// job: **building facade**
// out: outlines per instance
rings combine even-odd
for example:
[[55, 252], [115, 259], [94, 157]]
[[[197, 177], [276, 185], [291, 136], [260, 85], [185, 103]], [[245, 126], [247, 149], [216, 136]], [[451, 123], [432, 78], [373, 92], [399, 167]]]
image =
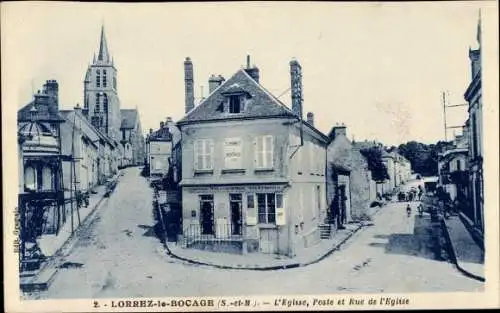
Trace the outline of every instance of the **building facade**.
[[66, 213], [64, 209], [64, 193], [61, 151], [61, 125], [64, 121], [58, 111], [58, 83], [54, 80], [48, 80], [40, 91], [34, 96], [34, 100], [22, 107], [17, 114], [19, 154], [19, 199], [20, 233], [20, 271], [38, 269], [45, 253], [40, 245], [41, 238], [58, 233], [62, 225], [65, 221]]
[[121, 117], [122, 117], [120, 130], [121, 134], [120, 143], [122, 144], [123, 154], [121, 165], [123, 167], [141, 165], [146, 162], [145, 141], [140, 120], [138, 109], [121, 109]]
[[[295, 60], [290, 63], [292, 79], [292, 111], [261, 86], [259, 82], [259, 69], [247, 63], [247, 68], [241, 69], [226, 81], [222, 80], [198, 107], [186, 102], [187, 115], [177, 123], [181, 133], [182, 179], [180, 184], [182, 188], [183, 235], [186, 246], [198, 248], [211, 248], [211, 240], [226, 238], [224, 249], [242, 252], [260, 251], [266, 253], [278, 253], [292, 256], [300, 249], [319, 241], [318, 226], [326, 216], [325, 185], [325, 162], [327, 137], [307, 122], [301, 120], [302, 101], [300, 65]], [[190, 80], [186, 85], [186, 100], [190, 99], [192, 85]], [[188, 78], [192, 72], [192, 62], [185, 71]]]
[[470, 191], [469, 206], [473, 209], [468, 212], [467, 216], [478, 232], [484, 233], [484, 190], [483, 167], [483, 155], [484, 151], [483, 144], [483, 113], [482, 104], [481, 61], [481, 19], [479, 19], [477, 33], [478, 48], [473, 50], [469, 49], [469, 56], [471, 67], [471, 81], [467, 89], [464, 94], [464, 98], [469, 104], [468, 112], [469, 114], [467, 123], [469, 128], [468, 166], [469, 174], [469, 193]]

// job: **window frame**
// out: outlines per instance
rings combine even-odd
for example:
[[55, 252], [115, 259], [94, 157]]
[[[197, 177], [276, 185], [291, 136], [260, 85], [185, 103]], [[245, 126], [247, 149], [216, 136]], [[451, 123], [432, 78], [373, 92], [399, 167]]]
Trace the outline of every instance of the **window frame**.
[[[214, 144], [213, 139], [203, 138], [205, 139], [196, 139], [193, 144], [194, 158], [194, 168], [195, 172], [200, 171], [213, 171], [214, 167]], [[201, 163], [199, 159], [199, 158], [201, 157]], [[201, 151], [200, 148], [200, 144], [201, 146]]]
[[[261, 136], [256, 136], [254, 140], [254, 165], [255, 169], [259, 170], [266, 169], [274, 169], [274, 135], [263, 135]], [[266, 139], [270, 140], [268, 143]]]
[[[248, 193], [247, 198], [250, 194], [254, 199], [254, 206], [257, 210], [257, 223], [260, 225], [276, 225], [276, 213], [278, 209], [282, 209], [284, 206], [284, 194], [280, 192], [261, 192], [257, 193], [249, 194]], [[261, 206], [259, 206], [259, 196], [264, 196], [264, 213], [261, 213]], [[274, 204], [273, 205], [272, 211], [270, 211], [271, 207], [270, 203]], [[278, 206], [279, 202], [282, 204]], [[247, 208], [249, 208], [248, 203], [247, 204]], [[272, 197], [270, 200], [270, 196]], [[281, 201], [277, 201], [280, 199]]]
[[[241, 95], [229, 95], [228, 98], [228, 113], [233, 114], [239, 114], [243, 112], [242, 97]], [[238, 112], [232, 112], [237, 104], [238, 111], [237, 109]]]

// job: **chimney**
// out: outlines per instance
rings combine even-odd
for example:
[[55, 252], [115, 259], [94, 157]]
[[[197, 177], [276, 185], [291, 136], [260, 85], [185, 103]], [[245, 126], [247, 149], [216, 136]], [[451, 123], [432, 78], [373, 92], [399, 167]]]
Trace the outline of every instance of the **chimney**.
[[314, 126], [314, 114], [312, 112], [308, 112], [307, 115], [307, 122], [312, 126]]
[[340, 135], [347, 136], [346, 131], [346, 125], [342, 123], [341, 125], [337, 124], [337, 125], [333, 127], [330, 133], [330, 137], [333, 141], [334, 140]]
[[294, 58], [290, 62], [291, 86], [292, 107], [292, 111], [301, 119], [303, 118], [302, 109], [303, 96], [302, 89], [302, 72], [300, 64]]
[[58, 84], [56, 80], [47, 80], [43, 87], [44, 92], [48, 95], [50, 99], [49, 101], [58, 111], [59, 106], [58, 105]]
[[216, 89], [225, 81], [224, 77], [220, 75], [216, 76], [212, 74], [209, 79], [208, 84], [209, 82], [209, 94], [210, 94]]
[[185, 80], [185, 114], [194, 108], [194, 88], [193, 69], [193, 65], [190, 58], [188, 57], [187, 56], [184, 62]]
[[75, 112], [79, 112], [80, 114], [82, 113], [82, 109], [79, 104], [78, 102], [74, 108]]
[[254, 65], [252, 67], [250, 64], [250, 57], [251, 56], [247, 55], [247, 62], [245, 70], [249, 76], [250, 76], [259, 84], [260, 74], [259, 68]]

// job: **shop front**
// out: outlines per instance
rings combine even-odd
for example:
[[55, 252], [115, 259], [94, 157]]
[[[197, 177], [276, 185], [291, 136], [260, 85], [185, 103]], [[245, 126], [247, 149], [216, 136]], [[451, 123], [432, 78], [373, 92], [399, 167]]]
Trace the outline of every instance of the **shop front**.
[[183, 187], [183, 233], [182, 237], [185, 247], [198, 248], [206, 250], [241, 253], [254, 252], [258, 251], [272, 254], [280, 252], [287, 253], [286, 231], [279, 229], [280, 225], [285, 223], [280, 219], [284, 218], [284, 201], [287, 187], [287, 183], [269, 184], [221, 185], [197, 186]]

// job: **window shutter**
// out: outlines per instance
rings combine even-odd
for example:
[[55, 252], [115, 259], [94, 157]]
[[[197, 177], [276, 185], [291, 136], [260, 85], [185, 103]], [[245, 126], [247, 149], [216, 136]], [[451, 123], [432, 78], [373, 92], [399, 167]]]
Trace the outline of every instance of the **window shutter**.
[[208, 163], [209, 169], [214, 169], [214, 143], [212, 139], [210, 139], [209, 141], [208, 139], [209, 148], [208, 146], [209, 150], [208, 153], [210, 154], [208, 155], [209, 161]]
[[195, 169], [199, 169], [201, 167], [199, 167], [200, 165], [198, 161], [199, 161], [199, 152], [198, 148], [200, 144], [201, 143], [197, 140], [196, 139], [193, 143], [193, 147], [194, 163], [194, 167]]
[[274, 137], [272, 136], [266, 136], [265, 139], [265, 147], [266, 155], [265, 166], [271, 168], [273, 167], [274, 147]]
[[260, 137], [254, 137], [253, 141], [254, 159], [254, 168], [260, 167], [258, 165], [258, 153], [259, 155], [258, 146], [258, 138]]

